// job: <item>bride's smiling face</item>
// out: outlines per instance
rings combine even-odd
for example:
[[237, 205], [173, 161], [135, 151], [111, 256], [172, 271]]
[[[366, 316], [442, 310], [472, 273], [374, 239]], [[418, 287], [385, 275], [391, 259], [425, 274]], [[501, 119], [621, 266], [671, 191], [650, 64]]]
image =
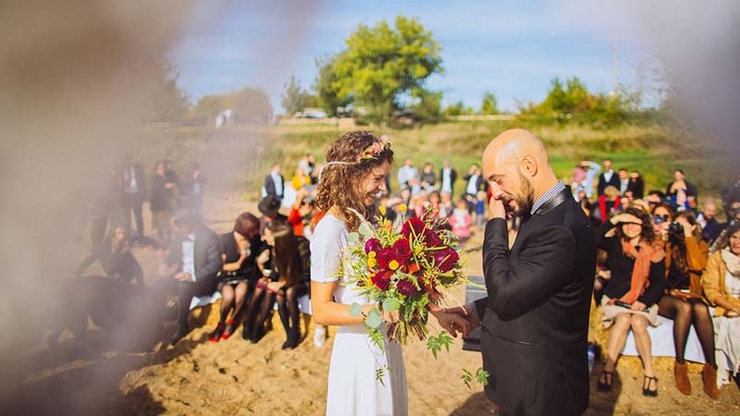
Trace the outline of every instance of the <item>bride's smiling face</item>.
[[372, 205], [380, 192], [386, 191], [385, 178], [388, 174], [390, 170], [390, 163], [385, 160], [382, 164], [372, 169], [361, 181], [359, 185], [359, 195], [364, 205], [368, 206]]

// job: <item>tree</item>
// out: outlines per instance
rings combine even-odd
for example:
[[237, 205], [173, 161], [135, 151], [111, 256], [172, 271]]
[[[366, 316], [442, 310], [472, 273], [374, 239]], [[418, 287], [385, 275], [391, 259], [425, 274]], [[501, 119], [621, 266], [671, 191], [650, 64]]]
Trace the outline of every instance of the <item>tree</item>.
[[320, 104], [317, 96], [302, 89], [300, 84], [292, 74], [289, 82], [284, 85], [285, 90], [281, 96], [281, 104], [287, 115], [292, 115], [309, 107], [316, 107]]
[[330, 97], [335, 96], [339, 101], [348, 100], [354, 104], [368, 107], [374, 121], [387, 121], [393, 110], [398, 108], [398, 98], [403, 94], [407, 94], [416, 89], [423, 89], [425, 81], [431, 74], [443, 72], [440, 46], [433, 38], [431, 32], [427, 30], [415, 19], [398, 16], [393, 27], [382, 21], [371, 28], [363, 24], [359, 25], [346, 41], [346, 49], [330, 60], [332, 68], [324, 74], [320, 73], [320, 78], [325, 75], [334, 78], [330, 80], [319, 79], [317, 91], [322, 98], [323, 93]]
[[318, 69], [318, 74], [314, 88], [317, 97], [318, 105], [330, 116], [336, 116], [338, 107], [346, 107], [350, 105], [352, 101], [350, 97], [340, 97], [337, 89], [335, 85], [337, 77], [333, 69], [337, 56], [332, 57], [316, 58], [315, 63]]
[[479, 113], [479, 114], [484, 115], [492, 115], [500, 113], [497, 107], [497, 100], [495, 94], [491, 92], [487, 91], [483, 95], [481, 107]]
[[127, 80], [135, 90], [146, 91], [141, 97], [141, 117], [146, 121], [166, 121], [177, 122], [184, 117], [190, 106], [189, 96], [178, 86], [178, 82], [180, 74], [175, 64], [165, 56], [149, 54], [145, 54], [135, 59], [129, 61], [124, 69]]
[[267, 124], [272, 120], [273, 110], [269, 98], [265, 92], [258, 88], [251, 87], [246, 88], [230, 93], [230, 99], [233, 100], [233, 108], [236, 113], [236, 123], [261, 124]]

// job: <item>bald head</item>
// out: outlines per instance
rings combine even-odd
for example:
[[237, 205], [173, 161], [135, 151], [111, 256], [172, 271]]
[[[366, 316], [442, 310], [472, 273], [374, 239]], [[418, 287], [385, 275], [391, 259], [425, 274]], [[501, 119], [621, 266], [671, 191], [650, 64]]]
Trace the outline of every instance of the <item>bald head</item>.
[[484, 177], [490, 183], [500, 182], [501, 179], [520, 179], [528, 181], [534, 190], [534, 197], [538, 198], [558, 182], [550, 164], [548, 154], [542, 141], [530, 132], [522, 129], [512, 129], [504, 132], [493, 139], [484, 151], [482, 164]]

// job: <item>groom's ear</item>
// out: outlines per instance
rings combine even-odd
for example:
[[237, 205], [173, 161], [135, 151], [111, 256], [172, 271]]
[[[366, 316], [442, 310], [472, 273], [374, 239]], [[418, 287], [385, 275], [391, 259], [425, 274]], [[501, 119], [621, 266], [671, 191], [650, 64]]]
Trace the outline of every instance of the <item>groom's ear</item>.
[[520, 161], [519, 166], [521, 173], [527, 177], [532, 178], [537, 174], [538, 168], [537, 159], [530, 155], [525, 155]]

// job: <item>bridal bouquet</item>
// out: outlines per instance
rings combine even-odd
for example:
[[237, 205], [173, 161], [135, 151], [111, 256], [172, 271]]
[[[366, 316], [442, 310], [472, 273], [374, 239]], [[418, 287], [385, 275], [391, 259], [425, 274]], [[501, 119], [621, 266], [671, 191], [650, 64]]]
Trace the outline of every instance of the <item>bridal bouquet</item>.
[[[359, 290], [386, 311], [399, 313], [399, 322], [386, 325], [388, 338], [405, 345], [411, 336], [424, 340], [427, 335], [428, 304], [439, 305], [448, 289], [467, 282], [458, 252], [459, 244], [455, 235], [443, 226], [447, 223], [427, 212], [420, 218], [404, 219], [402, 210], [401, 220], [394, 223], [384, 217], [385, 211], [381, 208], [376, 227], [358, 213], [362, 222], [358, 232], [350, 233], [348, 253], [345, 259], [345, 270], [351, 282], [356, 282]], [[365, 321], [370, 336], [374, 343], [382, 347], [383, 335], [378, 328], [381, 324], [380, 310], [374, 307], [367, 315]], [[448, 349], [452, 338], [445, 333], [426, 342], [435, 355], [441, 344]], [[353, 304], [350, 311], [353, 316], [361, 316], [360, 304]]]

